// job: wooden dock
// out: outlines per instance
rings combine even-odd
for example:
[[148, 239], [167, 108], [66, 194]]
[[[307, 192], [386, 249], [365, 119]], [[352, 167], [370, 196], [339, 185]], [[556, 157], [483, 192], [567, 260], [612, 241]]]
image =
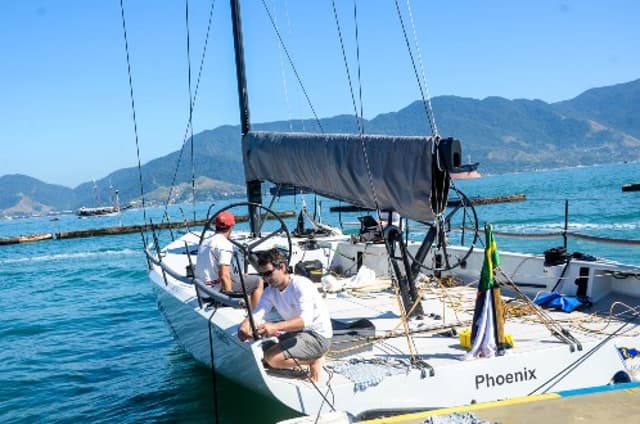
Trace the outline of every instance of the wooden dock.
[[[492, 197], [477, 197], [469, 198], [470, 203], [474, 206], [492, 204], [513, 202], [517, 202], [526, 200], [526, 194], [513, 194], [511, 195], [500, 196]], [[461, 200], [455, 199], [453, 200], [449, 200], [447, 204], [448, 207], [458, 206], [461, 204]]]
[[414, 424], [423, 423], [427, 418], [439, 416], [452, 418], [449, 422], [455, 423], [455, 415], [470, 413], [479, 420], [505, 424], [573, 423], [590, 424], [613, 422], [635, 422], [640, 416], [640, 382], [635, 382], [627, 383], [538, 395], [493, 402], [482, 403], [460, 407], [448, 408], [383, 418], [360, 421], [359, 424]]
[[[55, 239], [66, 239], [127, 234], [146, 231], [153, 229], [167, 229], [182, 228], [194, 226], [202, 226], [206, 224], [207, 219], [186, 221], [164, 222], [156, 224], [148, 224], [121, 226], [79, 230], [50, 233], [37, 234], [0, 238], [0, 245], [7, 245], [24, 243]], [[288, 218], [296, 215], [295, 211], [285, 211], [278, 214], [279, 218]], [[237, 222], [244, 222], [248, 221], [248, 215], [235, 216]], [[267, 219], [274, 219], [270, 215]]]
[[55, 236], [51, 233], [44, 233], [40, 234], [24, 235], [13, 237], [0, 238], [0, 245], [27, 243], [52, 239]]

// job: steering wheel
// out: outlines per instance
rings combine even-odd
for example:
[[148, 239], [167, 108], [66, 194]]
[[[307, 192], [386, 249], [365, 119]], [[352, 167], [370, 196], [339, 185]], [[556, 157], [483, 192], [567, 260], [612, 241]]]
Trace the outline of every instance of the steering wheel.
[[[288, 267], [290, 262], [292, 249], [292, 243], [290, 234], [282, 218], [273, 210], [260, 204], [251, 202], [240, 202], [231, 204], [220, 209], [207, 219], [199, 239], [199, 245], [201, 245], [207, 232], [215, 229], [215, 220], [218, 215], [224, 211], [236, 208], [245, 207], [248, 209], [253, 206], [256, 210], [258, 219], [259, 219], [258, 232], [252, 239], [246, 239], [252, 241], [243, 242], [232, 237], [228, 240], [234, 245], [239, 248], [242, 253], [245, 260], [245, 269], [250, 261], [255, 267], [255, 253], [258, 247], [271, 238], [278, 236], [286, 236], [288, 249], [285, 255]], [[260, 231], [265, 220], [271, 217], [276, 220], [278, 225], [276, 229], [263, 236]], [[248, 218], [246, 217], [240, 219], [243, 220]]]
[[[453, 198], [449, 195], [448, 209], [445, 214], [437, 216], [433, 222], [426, 224], [429, 228], [424, 242], [431, 246], [433, 261], [431, 265], [421, 263], [414, 258], [411, 253], [407, 252], [412, 261], [428, 272], [439, 271], [447, 271], [464, 264], [474, 249], [479, 237], [478, 220], [476, 212], [469, 198], [461, 191], [454, 187], [450, 187], [450, 194], [454, 194]], [[460, 232], [459, 246], [469, 247], [465, 252], [454, 257], [452, 262], [446, 247], [452, 243], [449, 242], [453, 231]]]

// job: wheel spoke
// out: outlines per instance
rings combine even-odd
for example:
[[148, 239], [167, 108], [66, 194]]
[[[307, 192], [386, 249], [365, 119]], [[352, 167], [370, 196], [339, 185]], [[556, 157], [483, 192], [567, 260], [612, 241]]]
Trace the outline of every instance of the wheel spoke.
[[280, 234], [284, 231], [282, 227], [278, 229], [268, 234], [269, 235], [261, 236], [260, 238], [253, 242], [248, 244], [248, 250], [251, 251], [255, 250], [256, 247], [268, 240]]
[[[416, 260], [409, 252], [409, 257], [416, 265], [412, 266], [412, 270], [417, 270], [421, 268], [430, 272], [439, 271], [448, 271], [461, 265], [469, 256], [475, 247], [475, 243], [479, 240], [478, 221], [476, 212], [470, 201], [464, 193], [452, 186], [452, 191], [456, 193], [460, 201], [452, 202], [453, 206], [447, 214], [438, 216], [433, 222], [425, 224], [429, 227], [423, 243], [429, 246], [435, 245], [432, 252], [432, 256], [434, 260], [431, 266]], [[461, 214], [460, 220], [462, 224], [463, 231], [460, 239], [461, 245], [466, 247], [464, 243], [465, 239], [464, 229], [468, 224], [473, 235], [470, 243], [466, 252], [457, 255], [450, 261], [448, 245], [449, 233], [460, 227], [452, 225], [452, 221], [456, 224], [455, 216]], [[442, 261], [435, 263], [435, 258], [438, 254], [442, 255]]]
[[[283, 235], [287, 240], [288, 251], [286, 252], [287, 266], [291, 258], [292, 244], [289, 232], [283, 220], [278, 215], [278, 214], [269, 208], [260, 204], [248, 202], [239, 202], [227, 206], [219, 210], [208, 219], [200, 236], [199, 244], [202, 244], [206, 233], [212, 229], [216, 217], [222, 212], [231, 209], [243, 207], [248, 207], [252, 206], [258, 209], [258, 216], [264, 216], [265, 220], [261, 220], [260, 224], [264, 223], [267, 216], [272, 215], [278, 222], [278, 228], [274, 231], [264, 236], [258, 236], [250, 243], [242, 243], [232, 238], [228, 240], [241, 251], [245, 259], [255, 266], [255, 249], [266, 241], [278, 235]], [[207, 216], [209, 217], [210, 207]]]

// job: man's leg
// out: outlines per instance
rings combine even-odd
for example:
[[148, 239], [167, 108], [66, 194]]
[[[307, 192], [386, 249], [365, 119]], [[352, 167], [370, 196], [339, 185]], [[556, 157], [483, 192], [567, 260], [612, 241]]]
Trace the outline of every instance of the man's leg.
[[271, 347], [265, 352], [264, 361], [273, 368], [285, 369], [288, 368], [294, 368], [300, 365], [310, 365], [310, 369], [309, 378], [313, 381], [318, 381], [324, 361], [324, 353], [326, 349], [315, 336], [307, 332], [301, 332], [297, 333], [288, 333], [283, 336], [278, 344]]
[[295, 368], [301, 365], [310, 365], [309, 377], [312, 381], [317, 382], [321, 373], [324, 362], [324, 355], [318, 358], [310, 359], [292, 358], [294, 357], [287, 358], [284, 352], [280, 350], [279, 346], [276, 345], [266, 351], [265, 354], [264, 360], [271, 368], [282, 369], [288, 369]]
[[324, 362], [324, 355], [311, 361], [309, 365], [310, 365], [309, 377], [311, 381], [317, 382], [319, 379], [320, 373], [321, 373]]
[[[252, 275], [244, 274], [243, 279], [245, 286], [249, 299], [251, 309], [255, 309], [262, 295], [264, 288], [263, 280], [257, 275]], [[242, 283], [239, 276], [235, 274], [232, 274], [232, 291], [236, 293], [242, 293]]]
[[250, 295], [251, 310], [255, 309], [256, 308], [261, 297], [263, 293], [264, 287], [263, 281], [260, 277], [260, 279], [258, 279], [257, 285], [255, 289]]

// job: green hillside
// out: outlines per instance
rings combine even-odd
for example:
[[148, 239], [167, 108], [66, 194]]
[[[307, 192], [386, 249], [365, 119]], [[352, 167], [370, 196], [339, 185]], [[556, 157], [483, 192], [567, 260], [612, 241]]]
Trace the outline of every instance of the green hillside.
[[[538, 100], [510, 100], [498, 97], [489, 97], [481, 100], [451, 96], [441, 96], [431, 99], [440, 136], [455, 136], [462, 141], [464, 158], [480, 162], [480, 173], [493, 174], [517, 171], [640, 160], [640, 79], [631, 82], [589, 90], [573, 99], [551, 104]], [[84, 183], [74, 189], [47, 184], [27, 176], [9, 175], [0, 178], [0, 214], [23, 213], [28, 210], [37, 211], [73, 209], [82, 206], [96, 206], [96, 193], [103, 204], [109, 200], [109, 188], [118, 190], [121, 204], [140, 198], [139, 172], [135, 167], [117, 170], [97, 181]], [[226, 125], [194, 135], [196, 190], [198, 199], [211, 199], [242, 195], [244, 191], [244, 173], [242, 164], [239, 127]], [[184, 152], [177, 151], [149, 162], [142, 167], [142, 182], [146, 198], [153, 202], [164, 203], [169, 197], [171, 185], [177, 186], [171, 192], [171, 199], [177, 203], [191, 200], [192, 167], [190, 161], [190, 143], [186, 143]], [[424, 106], [420, 100], [399, 111], [379, 115], [363, 123], [366, 133], [422, 135], [431, 133]], [[257, 130], [297, 131], [318, 132], [321, 125], [325, 132], [352, 133], [358, 131], [354, 116], [341, 115], [316, 121], [310, 120], [284, 121], [252, 125]]]

